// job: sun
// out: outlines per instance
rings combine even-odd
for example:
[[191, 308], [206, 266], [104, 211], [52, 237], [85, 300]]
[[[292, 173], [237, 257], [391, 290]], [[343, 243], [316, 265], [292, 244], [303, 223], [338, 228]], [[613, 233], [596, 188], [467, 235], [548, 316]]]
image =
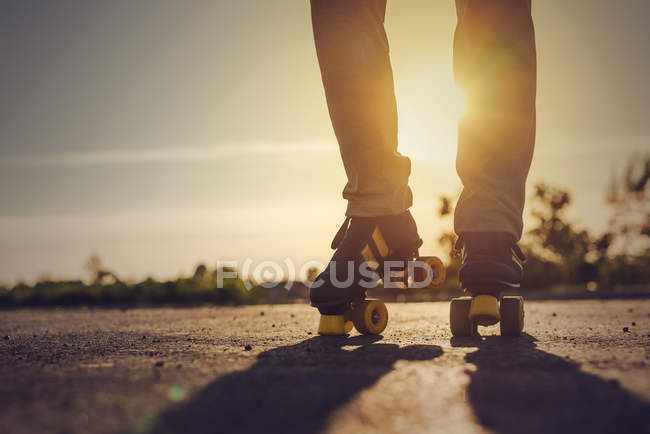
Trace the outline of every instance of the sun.
[[[397, 95], [399, 111], [399, 150], [417, 160], [444, 163], [451, 162], [455, 159], [458, 127], [459, 122], [466, 113], [467, 109], [467, 102], [466, 93], [449, 78], [435, 87], [423, 79], [418, 81], [414, 80], [403, 85]], [[420, 92], [428, 86], [429, 91]]]

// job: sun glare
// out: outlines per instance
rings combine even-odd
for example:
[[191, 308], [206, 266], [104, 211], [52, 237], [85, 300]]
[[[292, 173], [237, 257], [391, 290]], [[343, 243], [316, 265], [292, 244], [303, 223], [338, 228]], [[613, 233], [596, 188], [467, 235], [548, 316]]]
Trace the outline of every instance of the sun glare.
[[450, 80], [433, 90], [425, 97], [416, 91], [431, 85], [424, 80], [405, 82], [397, 96], [399, 108], [399, 143], [400, 151], [417, 160], [441, 163], [453, 162], [456, 152], [457, 132], [459, 120], [465, 115], [467, 109], [466, 96], [465, 92]]
[[450, 105], [453, 115], [457, 122], [466, 114], [467, 108], [467, 99], [465, 91], [458, 86], [459, 85], [454, 85], [451, 90], [450, 95], [451, 93]]

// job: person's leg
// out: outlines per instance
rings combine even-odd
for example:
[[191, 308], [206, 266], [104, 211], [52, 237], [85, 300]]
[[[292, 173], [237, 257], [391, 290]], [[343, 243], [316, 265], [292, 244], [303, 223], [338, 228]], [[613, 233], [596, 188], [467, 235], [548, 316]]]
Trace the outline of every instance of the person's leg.
[[311, 0], [312, 19], [315, 42], [330, 116], [339, 145], [348, 180], [343, 192], [343, 197], [348, 200], [347, 215], [351, 217], [375, 217], [401, 214], [412, 205], [412, 195], [408, 185], [410, 170], [410, 159], [397, 153], [397, 114], [388, 43], [384, 28], [384, 17], [387, 0]]
[[456, 0], [458, 20], [454, 42], [454, 71], [458, 84], [466, 91], [468, 111], [459, 124], [457, 171], [463, 183], [463, 190], [455, 212], [455, 231], [462, 237], [477, 233], [499, 233], [501, 238], [515, 242], [521, 237], [523, 226], [522, 217], [525, 195], [525, 184], [533, 153], [535, 133], [536, 58], [534, 32], [531, 11], [531, 0]]
[[[417, 227], [408, 209], [412, 203], [412, 194], [407, 182], [410, 172], [410, 159], [397, 153], [397, 113], [388, 43], [384, 28], [385, 0], [311, 0], [313, 29], [319, 63], [330, 115], [348, 179], [342, 195], [348, 200], [347, 217], [331, 245], [336, 251], [327, 267], [310, 287], [310, 302], [322, 313], [319, 334], [345, 334], [348, 330], [345, 316], [352, 304], [364, 299], [366, 289], [375, 285], [380, 277], [392, 283], [392, 274], [387, 275], [383, 263], [391, 262], [403, 271], [407, 270], [407, 261], [415, 257], [422, 242], [417, 232]], [[375, 330], [378, 334], [385, 326], [386, 316], [382, 314], [383, 325]], [[364, 266], [373, 273], [363, 273]]]
[[463, 183], [463, 190], [455, 212], [455, 230], [459, 237], [457, 246], [463, 248], [462, 264], [459, 270], [459, 279], [463, 287], [474, 296], [469, 314], [470, 318], [481, 318], [491, 324], [499, 318], [497, 299], [503, 289], [519, 287], [522, 277], [524, 256], [516, 244], [522, 235], [523, 223], [522, 215], [525, 197], [525, 184], [533, 153], [535, 133], [536, 57], [531, 7], [531, 0], [456, 0], [458, 21], [454, 42], [454, 71], [458, 83], [466, 91], [468, 111], [459, 124], [457, 171]]

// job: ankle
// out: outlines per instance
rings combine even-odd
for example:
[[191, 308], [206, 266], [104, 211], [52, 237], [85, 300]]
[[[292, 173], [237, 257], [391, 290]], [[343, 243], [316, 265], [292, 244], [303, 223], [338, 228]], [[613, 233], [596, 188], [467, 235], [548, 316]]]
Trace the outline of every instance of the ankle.
[[507, 252], [516, 246], [517, 240], [515, 236], [506, 232], [464, 232], [460, 234], [456, 244], [457, 249], [462, 249], [468, 254], [497, 254], [503, 252]]

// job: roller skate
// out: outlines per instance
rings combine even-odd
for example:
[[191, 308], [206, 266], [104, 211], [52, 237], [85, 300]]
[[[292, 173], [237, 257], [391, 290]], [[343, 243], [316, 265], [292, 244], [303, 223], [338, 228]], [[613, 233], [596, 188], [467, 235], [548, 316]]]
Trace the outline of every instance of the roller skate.
[[410, 211], [398, 215], [377, 217], [348, 217], [337, 233], [332, 243], [332, 248], [336, 250], [326, 269], [315, 279], [310, 288], [310, 299], [312, 306], [317, 307], [321, 315], [318, 333], [324, 335], [344, 335], [349, 333], [354, 326], [362, 334], [380, 334], [388, 324], [388, 312], [383, 300], [366, 299], [366, 290], [376, 286], [383, 279], [385, 287], [408, 288], [434, 287], [444, 283], [445, 269], [438, 257], [418, 257], [418, 250], [422, 243]]
[[503, 290], [519, 288], [522, 277], [524, 256], [511, 235], [503, 233], [477, 233], [464, 233], [459, 237], [456, 248], [462, 251], [462, 264], [459, 271], [459, 279], [462, 286], [471, 296], [452, 299], [450, 307], [450, 323], [452, 336], [473, 336], [478, 334], [478, 326], [489, 326], [500, 322], [500, 332], [502, 336], [518, 336], [522, 333], [524, 325], [524, 302], [522, 296], [502, 296]]

